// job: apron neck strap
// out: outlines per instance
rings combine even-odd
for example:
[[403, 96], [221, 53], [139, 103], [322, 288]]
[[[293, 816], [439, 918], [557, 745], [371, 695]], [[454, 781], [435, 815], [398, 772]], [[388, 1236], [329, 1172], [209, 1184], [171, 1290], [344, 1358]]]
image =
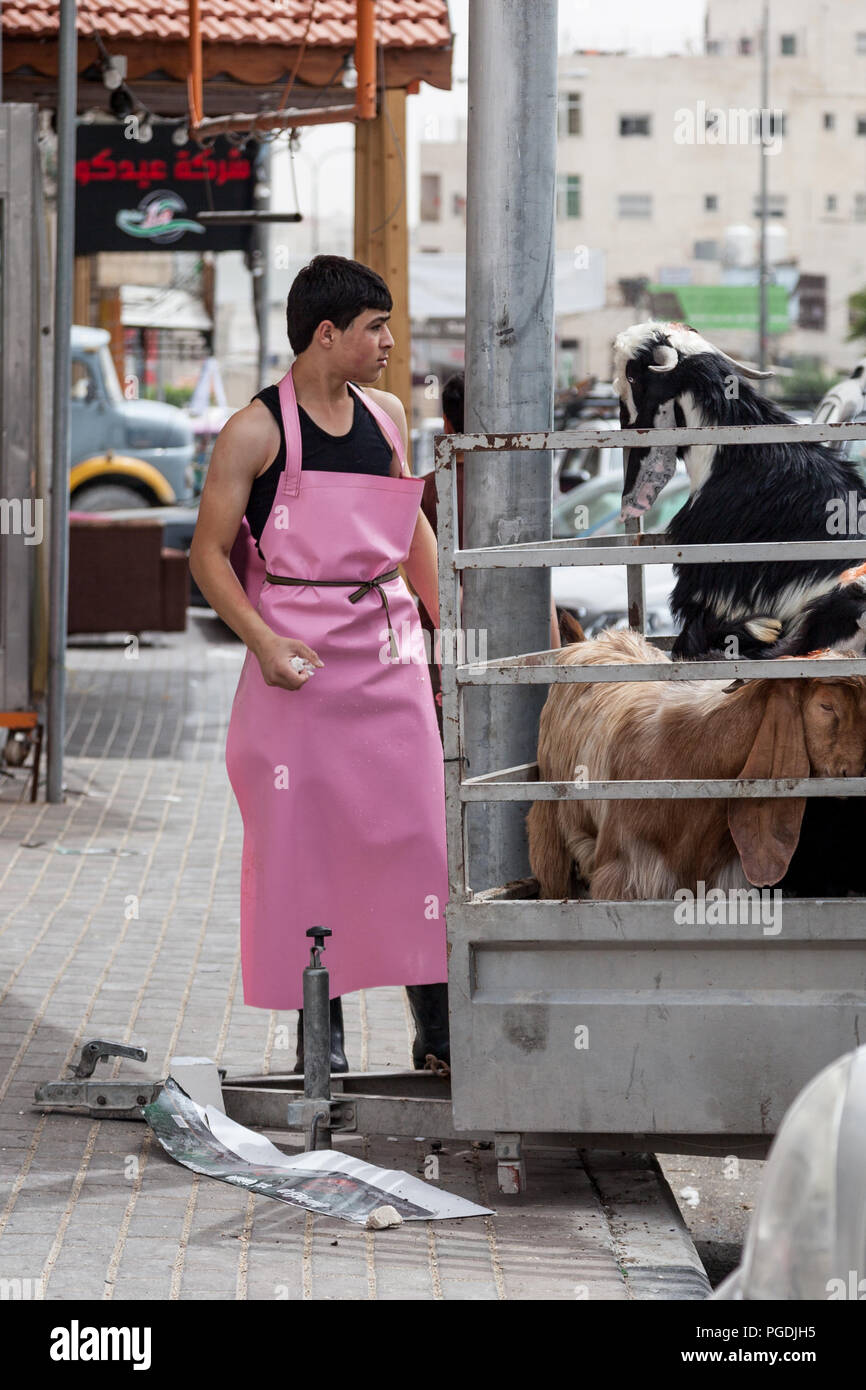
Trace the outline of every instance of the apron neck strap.
[[[300, 422], [291, 367], [280, 381], [278, 386], [286, 448], [286, 465], [283, 473], [282, 491], [296, 497], [299, 493], [302, 465], [302, 450]], [[401, 473], [408, 473], [403, 442], [400, 432], [392, 418], [377, 404], [363, 392], [351, 383], [347, 383], [352, 391], [371, 413], [396, 453], [401, 465]]]
[[296, 497], [299, 493], [302, 458], [301, 429], [291, 367], [278, 384], [279, 394], [286, 447], [286, 462], [282, 482], [282, 490]]
[[362, 391], [349, 382], [349, 387], [368, 409], [394, 449], [401, 464], [401, 473], [407, 471], [405, 459], [405, 449], [400, 431], [391, 417], [384, 410]]

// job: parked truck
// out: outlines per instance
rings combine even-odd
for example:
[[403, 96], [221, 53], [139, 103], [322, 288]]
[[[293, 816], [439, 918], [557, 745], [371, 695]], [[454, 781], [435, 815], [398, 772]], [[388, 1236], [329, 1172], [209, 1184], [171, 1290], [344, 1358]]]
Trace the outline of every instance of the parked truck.
[[110, 335], [105, 329], [73, 325], [71, 331], [71, 444], [70, 503], [75, 510], [100, 511], [167, 505], [192, 500], [194, 440], [191, 425], [183, 410], [165, 403], [126, 397], [120, 384], [109, 347]]

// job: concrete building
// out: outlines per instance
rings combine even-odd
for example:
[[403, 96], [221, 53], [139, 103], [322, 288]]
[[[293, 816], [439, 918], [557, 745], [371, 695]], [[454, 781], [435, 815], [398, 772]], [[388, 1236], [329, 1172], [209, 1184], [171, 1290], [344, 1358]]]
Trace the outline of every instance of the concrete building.
[[[768, 244], [777, 288], [771, 307], [771, 356], [778, 360], [814, 359], [841, 371], [863, 354], [863, 344], [845, 342], [849, 328], [848, 297], [866, 285], [866, 11], [845, 0], [793, 0], [771, 7], [769, 101], [763, 117], [760, 110], [760, 0], [709, 0], [702, 54], [647, 58], [617, 53], [575, 53], [559, 59], [559, 139], [556, 235], [558, 252], [605, 253], [607, 306], [557, 323], [561, 344], [567, 345], [575, 375], [610, 373], [610, 341], [617, 330], [652, 311], [660, 316], [684, 317], [733, 352], [753, 358], [757, 351], [754, 308], [757, 252], [760, 160], [768, 167]], [[421, 144], [421, 216], [413, 242], [418, 251], [455, 253], [465, 245], [465, 144], [439, 140]], [[721, 287], [709, 296], [699, 286]]]

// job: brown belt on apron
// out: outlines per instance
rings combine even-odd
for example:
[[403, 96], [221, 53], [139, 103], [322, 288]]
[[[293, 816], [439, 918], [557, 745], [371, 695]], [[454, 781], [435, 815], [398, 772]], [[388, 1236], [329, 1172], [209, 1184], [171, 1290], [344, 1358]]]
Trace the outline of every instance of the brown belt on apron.
[[[367, 593], [375, 589], [378, 594], [385, 610], [392, 658], [400, 659], [391, 622], [387, 595], [380, 585], [397, 577], [400, 573], [399, 566], [386, 573], [382, 574], [371, 580], [362, 582], [349, 597], [350, 602], [355, 603]], [[287, 585], [355, 586], [358, 580], [319, 580], [278, 576], [266, 571], [265, 578], [268, 582]]]

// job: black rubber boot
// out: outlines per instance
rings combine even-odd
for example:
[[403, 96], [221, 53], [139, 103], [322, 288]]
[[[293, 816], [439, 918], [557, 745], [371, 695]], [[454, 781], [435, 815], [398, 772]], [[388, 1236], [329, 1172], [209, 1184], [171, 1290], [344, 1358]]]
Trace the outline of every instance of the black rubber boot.
[[450, 1067], [450, 1050], [448, 1004], [448, 988], [446, 982], [405, 987], [416, 1030], [412, 1051], [414, 1069], [436, 1069], [426, 1059], [431, 1055], [437, 1061]]
[[[345, 1073], [349, 1071], [349, 1065], [344, 1050], [344, 1041], [342, 1003], [340, 996], [330, 1000], [330, 1073]], [[304, 1068], [303, 1010], [298, 1011], [297, 1049], [296, 1062], [292, 1072], [302, 1075]]]

